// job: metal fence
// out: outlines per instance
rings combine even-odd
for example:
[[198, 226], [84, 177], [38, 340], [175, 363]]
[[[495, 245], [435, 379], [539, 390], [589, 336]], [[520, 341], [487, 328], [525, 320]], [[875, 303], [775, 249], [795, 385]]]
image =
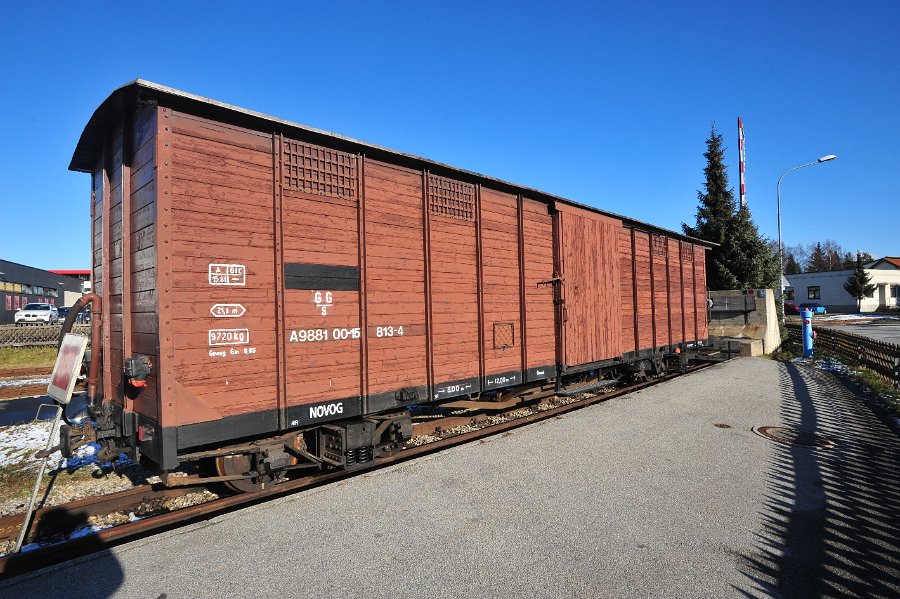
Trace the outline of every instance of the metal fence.
[[[62, 325], [26, 325], [22, 326], [10, 325], [0, 325], [0, 348], [53, 346], [57, 344]], [[72, 332], [89, 337], [91, 325], [86, 324], [73, 325]]]
[[[854, 361], [859, 365], [866, 367], [877, 373], [896, 387], [900, 388], [900, 345], [876, 340], [859, 335], [828, 328], [814, 327], [816, 338], [815, 342], [817, 346], [830, 351], [846, 359]], [[785, 323], [790, 339], [798, 343], [802, 343], [801, 332], [801, 325], [797, 323]]]

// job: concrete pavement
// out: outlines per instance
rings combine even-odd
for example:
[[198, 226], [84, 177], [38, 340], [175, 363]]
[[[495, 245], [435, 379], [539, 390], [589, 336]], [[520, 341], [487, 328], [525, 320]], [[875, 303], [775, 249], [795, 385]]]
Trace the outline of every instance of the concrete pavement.
[[[713, 367], [604, 404], [492, 438], [119, 547], [0, 584], [0, 596], [44, 598], [57, 595], [103, 597], [228, 597], [567, 596], [600, 597], [844, 596], [855, 594], [890, 596], [900, 592], [900, 442], [893, 431], [828, 372], [749, 357]], [[818, 432], [837, 443], [831, 450], [776, 444], [751, 432], [758, 425], [787, 425]]]

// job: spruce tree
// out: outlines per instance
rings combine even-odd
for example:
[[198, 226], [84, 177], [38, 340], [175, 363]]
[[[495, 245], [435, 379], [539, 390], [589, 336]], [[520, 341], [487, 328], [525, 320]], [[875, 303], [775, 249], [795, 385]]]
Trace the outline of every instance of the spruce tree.
[[811, 252], [806, 267], [806, 272], [826, 272], [830, 270], [830, 263], [821, 243], [817, 243], [815, 247]]
[[704, 154], [706, 160], [704, 189], [698, 192], [699, 205], [695, 217], [695, 226], [681, 224], [685, 234], [719, 244], [707, 253], [707, 286], [713, 290], [756, 288], [770, 288], [780, 291], [781, 285], [777, 250], [773, 254], [766, 239], [760, 235], [748, 209], [744, 208], [738, 210], [733, 191], [729, 186], [729, 181], [724, 159], [723, 139], [713, 126], [706, 142], [707, 150]]
[[843, 285], [846, 291], [857, 300], [857, 312], [861, 311], [861, 302], [863, 298], [874, 293], [876, 286], [871, 283], [871, 276], [865, 271], [861, 254], [857, 253], [856, 265], [854, 271]]
[[784, 263], [784, 274], [789, 275], [802, 274], [802, 266], [794, 255], [792, 251], [786, 251]]
[[854, 268], [855, 261], [851, 252], [846, 252], [843, 257], [842, 262], [842, 270], [848, 270]]
[[[713, 123], [709, 137], [706, 141], [707, 151], [703, 154], [707, 162], [704, 172], [705, 178], [704, 190], [697, 193], [699, 204], [695, 217], [696, 225], [692, 227], [682, 224], [685, 234], [719, 244], [725, 243], [731, 221], [734, 219], [737, 206], [732, 189], [728, 188], [729, 182], [724, 157], [723, 136], [716, 131]], [[718, 286], [714, 287], [710, 284], [711, 288], [724, 288]]]

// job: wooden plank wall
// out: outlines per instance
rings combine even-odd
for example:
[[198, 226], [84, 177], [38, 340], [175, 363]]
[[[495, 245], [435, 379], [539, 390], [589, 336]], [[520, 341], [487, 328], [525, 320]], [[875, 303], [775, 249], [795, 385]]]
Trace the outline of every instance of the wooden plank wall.
[[709, 338], [708, 323], [708, 316], [706, 303], [707, 299], [706, 278], [706, 250], [703, 246], [695, 245], [695, 259], [694, 263], [696, 279], [695, 280], [698, 332], [698, 339], [703, 340]]
[[638, 350], [652, 350], [655, 344], [653, 334], [653, 325], [654, 319], [653, 304], [655, 299], [651, 290], [651, 272], [650, 263], [651, 259], [650, 236], [646, 231], [635, 230], [634, 234], [635, 258], [635, 272], [637, 280], [637, 308], [638, 330]]
[[[315, 289], [284, 289], [285, 332], [278, 332], [286, 337], [285, 351], [286, 369], [286, 405], [290, 406], [361, 396], [361, 377], [360, 294], [358, 290], [332, 289], [324, 282]], [[358, 231], [359, 188], [358, 174], [347, 187], [320, 185], [303, 187], [290, 169], [293, 164], [308, 170], [313, 163], [316, 174], [307, 176], [315, 180], [324, 172], [337, 172], [339, 167], [326, 158], [340, 156], [343, 164], [355, 164], [356, 156], [325, 149], [320, 146], [284, 139], [279, 158], [282, 163], [282, 214], [283, 261], [285, 265], [343, 266], [355, 268], [359, 266]], [[315, 189], [316, 193], [307, 192], [306, 188]]]
[[[426, 341], [423, 189], [421, 172], [367, 159], [365, 166], [366, 280], [368, 325], [368, 381], [370, 394], [389, 392], [406, 387], [426, 385]], [[403, 335], [377, 337], [377, 327], [403, 326]]]
[[669, 317], [669, 303], [667, 283], [667, 270], [666, 263], [667, 241], [664, 235], [652, 234], [651, 239], [651, 250], [653, 265], [653, 287], [656, 333], [655, 347], [671, 345], [668, 325]]
[[623, 226], [619, 228], [618, 239], [618, 251], [619, 255], [621, 327], [620, 326], [621, 344], [624, 352], [632, 352], [637, 350], [635, 335], [634, 282], [633, 272], [632, 233], [632, 227]]
[[693, 270], [694, 262], [693, 250], [694, 246], [690, 243], [682, 241], [682, 280], [683, 296], [684, 318], [684, 337], [685, 341], [693, 341], [697, 340], [695, 327], [696, 323], [696, 310], [694, 296], [694, 274]]
[[[180, 425], [248, 412], [272, 411], [267, 427], [274, 428], [277, 408], [276, 293], [274, 255], [274, 196], [272, 136], [173, 111], [164, 136], [171, 162], [166, 171], [171, 180], [171, 210], [169, 231], [162, 235], [171, 240], [172, 266], [171, 314], [160, 310], [160, 318], [172, 336], [177, 418]], [[208, 275], [209, 264], [240, 264], [246, 266], [246, 280], [244, 285], [211, 286]], [[235, 345], [210, 346], [209, 331], [220, 329], [249, 330], [249, 342]], [[209, 309], [216, 303], [242, 304], [247, 313], [239, 318], [214, 318]], [[210, 351], [224, 351], [226, 356], [211, 357]]]
[[147, 382], [133, 402], [133, 410], [159, 421], [158, 398], [158, 340], [159, 322], [157, 308], [156, 182], [155, 140], [157, 128], [156, 106], [145, 106], [136, 112], [130, 138], [132, 163], [129, 170], [130, 184], [130, 213], [128, 221], [130, 277], [127, 309], [130, 313], [130, 354], [125, 357], [145, 356], [149, 358], [152, 366]]
[[[560, 222], [565, 294], [566, 321], [565, 362], [567, 366], [587, 364], [619, 356], [622, 352], [619, 325], [621, 321], [618, 240], [622, 222], [575, 208], [558, 206]], [[649, 293], [646, 299], [649, 307]]]
[[668, 251], [669, 293], [668, 304], [671, 314], [671, 322], [672, 344], [680, 343], [684, 340], [683, 333], [682, 282], [681, 275], [680, 242], [676, 239], [672, 238], [668, 238]]
[[552, 285], [546, 283], [554, 276], [553, 263], [553, 222], [546, 203], [526, 198], [522, 199], [522, 228], [524, 235], [524, 259], [527, 369], [556, 366], [556, 345], [555, 322]]
[[[454, 181], [429, 174], [429, 204], [426, 208], [429, 221], [429, 232], [432, 332], [432, 368], [434, 385], [479, 377], [479, 339], [475, 211], [475, 186]], [[451, 211], [471, 216], [448, 216], [434, 209], [436, 190], [449, 185], [461, 189], [460, 195], [468, 194], [472, 202], [470, 207], [463, 207], [464, 200], [447, 200], [461, 206]]]
[[[486, 375], [498, 375], [523, 369], [521, 345], [520, 293], [518, 211], [518, 201], [516, 196], [482, 187], [481, 194], [482, 262], [484, 329], [483, 349]], [[511, 345], [498, 347], [495, 338], [495, 326], [499, 325], [498, 331], [508, 324], [512, 329]]]
[[122, 300], [124, 275], [123, 242], [122, 236], [123, 230], [123, 187], [122, 183], [123, 169], [122, 161], [123, 155], [123, 130], [121, 122], [114, 132], [110, 146], [111, 154], [108, 174], [109, 186], [109, 204], [107, 214], [109, 221], [104, 232], [108, 234], [109, 268], [107, 273], [110, 279], [105, 284], [104, 308], [108, 313], [109, 320], [103, 324], [110, 330], [108, 353], [105, 354], [105, 367], [109, 369], [109, 373], [112, 386], [110, 392], [114, 398], [124, 398], [123, 359], [123, 304]]
[[[108, 150], [105, 146], [98, 159], [92, 174], [92, 203], [91, 207], [92, 227], [92, 291], [102, 298], [103, 307], [99, 316], [102, 318], [106, 316], [107, 291], [106, 272], [108, 268], [108, 260], [104, 260], [105, 248], [109, 233], [107, 226], [109, 220], [103, 217], [110, 201], [109, 194], [107, 160]], [[100, 394], [103, 400], [116, 400], [115, 396], [107, 385], [109, 369], [106, 368], [109, 332], [109, 322], [105, 321], [101, 329], [101, 348], [92, 348], [93, 359], [101, 359], [102, 366], [99, 383]]]

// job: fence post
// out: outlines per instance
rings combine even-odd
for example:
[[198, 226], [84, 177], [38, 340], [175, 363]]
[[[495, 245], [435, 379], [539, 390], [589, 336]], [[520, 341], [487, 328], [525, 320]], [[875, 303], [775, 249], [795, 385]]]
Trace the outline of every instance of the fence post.
[[900, 356], [894, 355], [893, 362], [894, 366], [893, 371], [894, 387], [900, 388]]

